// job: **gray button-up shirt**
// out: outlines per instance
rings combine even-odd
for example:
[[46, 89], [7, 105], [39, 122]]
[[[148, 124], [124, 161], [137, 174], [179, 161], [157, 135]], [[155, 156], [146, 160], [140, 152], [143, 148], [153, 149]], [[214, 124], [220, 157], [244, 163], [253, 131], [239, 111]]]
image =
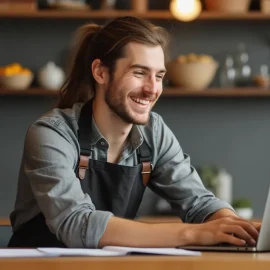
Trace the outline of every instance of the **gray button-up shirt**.
[[[25, 140], [24, 151], [19, 176], [17, 196], [14, 210], [10, 216], [14, 232], [18, 229], [21, 225], [41, 212], [44, 214], [49, 229], [56, 234], [57, 238], [69, 247], [97, 247], [100, 239], [104, 233], [108, 221], [113, 214], [109, 212], [96, 210], [94, 205], [89, 195], [82, 192], [80, 182], [75, 173], [80, 151], [77, 134], [78, 130], [78, 120], [83, 103], [77, 103], [70, 109], [55, 109], [39, 118], [28, 130]], [[129, 142], [123, 152], [119, 162], [120, 165], [133, 166], [138, 164], [136, 150], [145, 139], [152, 152], [153, 171], [149, 183], [149, 188], [168, 201], [184, 222], [200, 223], [209, 215], [222, 208], [228, 208], [232, 209], [230, 205], [218, 199], [211, 193], [205, 189], [198, 174], [190, 164], [190, 159], [182, 150], [177, 140], [172, 132], [166, 125], [158, 114], [152, 112], [148, 124], [141, 126], [134, 125], [131, 131]], [[109, 145], [93, 121], [91, 144], [93, 150], [91, 158], [96, 160], [107, 161], [107, 156]]]

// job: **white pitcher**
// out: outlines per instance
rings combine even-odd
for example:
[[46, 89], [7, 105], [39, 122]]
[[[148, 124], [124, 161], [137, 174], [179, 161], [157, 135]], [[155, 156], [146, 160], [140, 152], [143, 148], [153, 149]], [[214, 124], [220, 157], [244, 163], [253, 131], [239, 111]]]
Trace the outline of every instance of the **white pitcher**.
[[49, 61], [44, 67], [42, 67], [38, 73], [37, 79], [40, 86], [46, 89], [51, 90], [59, 90], [63, 84], [65, 80], [65, 75], [64, 71], [53, 62]]

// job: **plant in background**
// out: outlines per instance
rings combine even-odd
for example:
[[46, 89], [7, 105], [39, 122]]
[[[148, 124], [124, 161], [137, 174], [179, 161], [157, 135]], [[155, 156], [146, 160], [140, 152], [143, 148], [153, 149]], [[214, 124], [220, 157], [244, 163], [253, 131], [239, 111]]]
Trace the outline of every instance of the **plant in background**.
[[237, 215], [245, 219], [251, 219], [253, 217], [253, 213], [252, 204], [249, 198], [243, 197], [244, 198], [235, 199], [232, 204], [232, 205], [235, 210]]
[[227, 172], [227, 171], [224, 167], [216, 166], [218, 165], [214, 165], [210, 166], [205, 166], [199, 167], [198, 172], [206, 189], [207, 189], [212, 192], [215, 196], [221, 200], [228, 202], [230, 205], [232, 202], [232, 197], [233, 179], [231, 174]]
[[241, 208], [252, 208], [252, 204], [250, 200], [251, 199], [249, 199], [245, 197], [241, 198], [233, 200], [232, 206], [234, 206], [232, 207], [236, 209]]
[[215, 166], [203, 166], [199, 167], [197, 171], [200, 176], [203, 183], [206, 188], [215, 194], [216, 194], [217, 182], [217, 177], [219, 173], [219, 167], [214, 165]]

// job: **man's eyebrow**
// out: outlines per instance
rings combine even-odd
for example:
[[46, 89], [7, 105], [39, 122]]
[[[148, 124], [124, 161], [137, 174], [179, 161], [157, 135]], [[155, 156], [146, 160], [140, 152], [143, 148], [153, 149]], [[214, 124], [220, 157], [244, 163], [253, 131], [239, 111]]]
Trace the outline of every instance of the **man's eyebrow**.
[[[134, 64], [129, 67], [130, 69], [137, 68], [143, 69], [149, 72], [150, 70], [151, 72], [151, 68], [150, 68], [147, 66], [142, 65], [138, 64]], [[166, 73], [166, 69], [162, 69], [157, 72], [158, 73]]]

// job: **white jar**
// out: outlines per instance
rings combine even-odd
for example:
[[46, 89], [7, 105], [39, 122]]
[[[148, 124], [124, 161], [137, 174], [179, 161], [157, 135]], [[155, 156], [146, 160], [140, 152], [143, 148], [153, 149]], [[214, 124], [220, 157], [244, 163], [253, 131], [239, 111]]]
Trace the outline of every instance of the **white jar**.
[[216, 197], [227, 202], [231, 204], [232, 202], [232, 177], [225, 169], [221, 169], [218, 174], [217, 176], [216, 183]]
[[235, 211], [238, 216], [243, 218], [246, 219], [252, 219], [253, 215], [253, 209], [248, 207], [244, 208], [235, 208]]
[[49, 62], [43, 67], [42, 67], [38, 73], [37, 79], [40, 86], [46, 89], [51, 90], [59, 90], [63, 84], [65, 80], [65, 75], [64, 71], [53, 62]]

